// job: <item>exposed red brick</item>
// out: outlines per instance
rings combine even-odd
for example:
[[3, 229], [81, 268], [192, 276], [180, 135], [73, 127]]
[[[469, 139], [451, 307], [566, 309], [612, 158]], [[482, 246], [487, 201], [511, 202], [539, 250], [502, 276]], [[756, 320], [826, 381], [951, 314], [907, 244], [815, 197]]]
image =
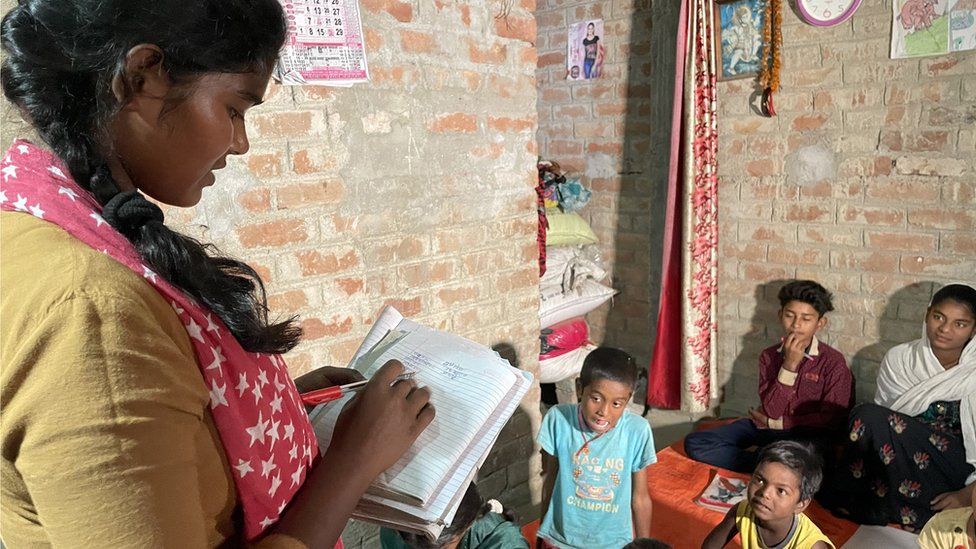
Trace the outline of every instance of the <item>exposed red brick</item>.
[[304, 291], [298, 290], [292, 290], [276, 294], [268, 295], [268, 305], [272, 313], [277, 312], [293, 314], [301, 310], [308, 305], [308, 298]]
[[458, 112], [438, 115], [432, 121], [428, 123], [428, 129], [433, 132], [442, 133], [450, 132], [471, 133], [477, 131], [477, 119], [476, 115]]
[[757, 177], [772, 176], [775, 172], [775, 168], [771, 159], [761, 159], [759, 160], [753, 160], [746, 163], [746, 172], [752, 176]]
[[268, 178], [277, 176], [282, 173], [282, 155], [279, 151], [274, 153], [260, 154], [251, 153], [247, 158], [247, 164], [249, 171], [259, 178]]
[[544, 68], [552, 66], [565, 66], [565, 62], [566, 56], [565, 52], [559, 51], [543, 54], [538, 56], [537, 65], [538, 68]]
[[878, 178], [867, 181], [866, 197], [876, 199], [905, 201], [916, 203], [920, 201], [934, 201], [939, 198], [940, 188], [923, 179], [886, 179]]
[[928, 62], [925, 70], [928, 76], [937, 76], [941, 73], [949, 70], [956, 66], [959, 62], [959, 58], [954, 57], [945, 57], [935, 62]]
[[301, 323], [305, 340], [314, 340], [326, 337], [334, 337], [351, 331], [353, 327], [353, 319], [350, 317], [342, 317], [334, 316], [328, 324], [317, 318], [310, 318], [304, 319]]
[[344, 193], [344, 187], [340, 179], [328, 179], [317, 182], [292, 184], [278, 189], [278, 209], [288, 209], [325, 204], [331, 204], [340, 202]]
[[247, 262], [250, 267], [255, 271], [262, 282], [266, 284], [272, 280], [272, 273], [271, 269], [267, 266], [263, 264], [251, 260]]
[[385, 12], [394, 17], [397, 21], [404, 22], [408, 22], [412, 20], [412, 7], [410, 3], [398, 0], [361, 0], [360, 4], [367, 12], [378, 13]]
[[536, 19], [531, 13], [521, 14], [516, 14], [511, 12], [504, 16], [495, 18], [494, 23], [495, 32], [499, 37], [515, 39], [534, 44], [536, 40], [537, 29], [536, 28]]
[[423, 310], [421, 297], [418, 296], [410, 299], [390, 299], [385, 302], [385, 304], [393, 307], [406, 317], [415, 317], [421, 314]]
[[385, 35], [377, 30], [372, 28], [366, 28], [364, 31], [365, 43], [368, 51], [378, 51], [383, 45]]
[[438, 291], [438, 296], [443, 305], [448, 306], [462, 302], [472, 300], [480, 296], [480, 292], [477, 287], [469, 286], [461, 286], [463, 287], [445, 288]]
[[535, 128], [535, 117], [516, 118], [502, 117], [496, 117], [488, 116], [488, 127], [499, 132], [510, 132], [514, 133], [531, 130]]
[[839, 216], [843, 221], [863, 224], [893, 226], [904, 224], [905, 216], [904, 210], [897, 208], [863, 207], [851, 205], [840, 207]]
[[827, 263], [826, 258], [826, 253], [820, 249], [807, 248], [787, 247], [776, 245], [770, 245], [768, 251], [768, 260], [770, 263], [790, 265], [824, 265]]
[[865, 231], [865, 242], [868, 247], [883, 250], [893, 250], [917, 252], [922, 252], [935, 251], [938, 240], [937, 236], [933, 234], [915, 234], [904, 232], [889, 232]]
[[842, 269], [887, 273], [896, 272], [898, 267], [899, 259], [898, 254], [890, 254], [878, 252], [857, 252], [845, 250], [830, 252], [830, 266], [833, 268], [844, 268]]
[[360, 278], [340, 278], [335, 280], [336, 285], [345, 293], [350, 296], [362, 291], [364, 287], [364, 281]]
[[297, 174], [301, 175], [315, 173], [335, 169], [338, 165], [336, 158], [321, 150], [317, 149], [298, 149], [292, 156], [292, 170]]
[[828, 118], [825, 114], [816, 114], [814, 115], [801, 115], [794, 118], [792, 122], [792, 127], [794, 131], [806, 131], [818, 129], [822, 127]]
[[473, 39], [468, 39], [468, 50], [469, 60], [474, 63], [498, 65], [504, 63], [507, 58], [507, 48], [505, 45], [498, 43], [487, 45]]
[[576, 118], [589, 116], [590, 112], [587, 106], [571, 104], [567, 105], [557, 106], [553, 107], [553, 115], [557, 118]]
[[921, 209], [908, 212], [908, 225], [928, 228], [954, 230], [968, 230], [976, 227], [976, 218], [973, 210], [951, 210], [947, 208], [935, 208], [931, 209]]
[[818, 205], [805, 205], [793, 204], [786, 210], [785, 221], [818, 222], [828, 222], [833, 220], [833, 211], [822, 207]]
[[243, 248], [278, 246], [305, 241], [308, 237], [303, 220], [287, 219], [285, 220], [275, 221], [244, 226], [237, 229], [239, 240]]
[[976, 235], [963, 233], [950, 233], [942, 236], [940, 247], [941, 252], [971, 257], [976, 257]]
[[245, 192], [237, 197], [237, 202], [246, 210], [250, 212], [265, 212], [270, 209], [271, 201], [271, 196], [270, 189], [266, 188], [258, 188]]
[[302, 137], [311, 134], [312, 113], [308, 111], [302, 112], [277, 112], [250, 116], [249, 121], [254, 129], [256, 137], [265, 138]]
[[302, 275], [307, 276], [330, 274], [349, 269], [359, 264], [359, 257], [355, 250], [348, 250], [340, 255], [334, 252], [329, 252], [314, 250], [295, 253]]
[[539, 281], [539, 272], [537, 266], [530, 264], [528, 268], [524, 268], [509, 275], [500, 277], [495, 285], [499, 293], [505, 293], [516, 290], [537, 286]]
[[628, 112], [628, 106], [626, 102], [620, 101], [614, 102], [604, 102], [596, 104], [596, 114], [600, 116], [612, 116], [623, 115]]
[[785, 268], [780, 266], [769, 266], [764, 264], [746, 263], [743, 266], [743, 274], [745, 279], [751, 281], [769, 281], [779, 279], [791, 278], [792, 274]]
[[400, 41], [403, 51], [410, 53], [420, 53], [425, 54], [434, 52], [436, 49], [436, 43], [432, 34], [427, 32], [417, 31], [406, 29], [400, 29]]
[[302, 85], [301, 92], [305, 99], [311, 101], [324, 101], [332, 99], [337, 95], [337, 88], [333, 87], [318, 85], [308, 85], [303, 87]]

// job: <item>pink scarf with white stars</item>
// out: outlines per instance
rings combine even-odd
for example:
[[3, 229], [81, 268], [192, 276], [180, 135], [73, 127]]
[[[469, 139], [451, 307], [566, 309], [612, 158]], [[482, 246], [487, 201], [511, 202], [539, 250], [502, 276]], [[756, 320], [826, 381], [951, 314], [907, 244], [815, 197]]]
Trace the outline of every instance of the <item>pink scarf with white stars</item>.
[[170, 302], [189, 334], [204, 381], [210, 389], [210, 408], [229, 462], [243, 512], [245, 538], [253, 540], [274, 524], [301, 486], [318, 452], [317, 441], [296, 388], [280, 356], [246, 352], [218, 317], [153, 272], [142, 260], [130, 242], [100, 216], [101, 208], [92, 195], [72, 180], [61, 162], [49, 152], [23, 140], [16, 140], [0, 165], [0, 208], [5, 211], [20, 211], [56, 224], [84, 243], [109, 255], [141, 276]]

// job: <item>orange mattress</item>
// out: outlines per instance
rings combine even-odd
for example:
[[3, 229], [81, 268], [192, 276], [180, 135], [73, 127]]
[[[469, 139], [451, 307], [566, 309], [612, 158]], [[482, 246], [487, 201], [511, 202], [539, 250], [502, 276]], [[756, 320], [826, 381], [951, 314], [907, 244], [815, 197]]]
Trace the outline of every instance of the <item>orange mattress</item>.
[[[683, 452], [683, 440], [657, 453], [658, 462], [648, 469], [649, 490], [653, 503], [652, 536], [671, 545], [676, 549], [699, 548], [707, 534], [723, 519], [724, 513], [698, 506], [694, 500], [710, 482], [714, 475], [720, 472], [728, 477], [749, 478], [746, 475], [716, 468], [687, 458]], [[814, 501], [807, 509], [806, 514], [833, 542], [836, 548], [842, 546], [858, 528], [857, 524], [834, 516]], [[524, 526], [522, 532], [533, 545], [539, 524], [538, 520]], [[728, 547], [741, 547], [737, 536]]]
[[[723, 519], [724, 513], [698, 506], [694, 501], [710, 482], [714, 475], [720, 472], [726, 476], [746, 479], [748, 475], [724, 470], [688, 459], [683, 452], [683, 440], [658, 453], [658, 462], [648, 469], [649, 492], [653, 501], [652, 536], [677, 548], [699, 548], [706, 536]], [[846, 542], [858, 528], [857, 524], [834, 516], [815, 501], [804, 512], [838, 548]], [[740, 547], [737, 536], [728, 547]]]

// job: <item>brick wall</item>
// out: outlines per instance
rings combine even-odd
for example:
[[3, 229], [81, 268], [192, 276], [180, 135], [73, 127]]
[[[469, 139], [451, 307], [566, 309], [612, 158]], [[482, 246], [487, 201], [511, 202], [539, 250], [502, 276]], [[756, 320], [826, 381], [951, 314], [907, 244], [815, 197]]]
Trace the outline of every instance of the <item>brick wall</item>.
[[768, 119], [750, 113], [748, 102], [753, 82], [744, 80], [718, 84], [720, 139], [720, 216], [719, 363], [726, 393], [722, 413], [739, 413], [756, 402], [756, 359], [759, 351], [779, 338], [776, 293], [784, 280], [796, 277], [817, 279], [835, 293], [836, 311], [830, 315], [824, 339], [846, 355], [856, 377], [859, 400], [873, 396], [878, 363], [892, 345], [919, 337], [925, 307], [935, 288], [950, 281], [976, 281], [976, 68], [975, 53], [892, 61], [888, 57], [892, 1], [863, 3], [852, 19], [831, 29], [804, 25], [788, 8], [784, 9], [782, 91], [775, 97], [779, 116]]
[[[640, 364], [646, 364], [651, 356], [657, 314], [667, 158], [674, 53], [673, 32], [665, 31], [675, 22], [678, 2], [651, 2], [647, 0], [606, 0], [600, 1], [540, 0], [537, 7], [539, 64], [538, 79], [539, 146], [541, 157], [557, 161], [568, 175], [582, 177], [582, 183], [594, 190], [590, 203], [580, 211], [598, 236], [600, 249], [610, 269], [613, 287], [621, 291], [612, 304], [604, 306], [587, 316], [592, 340], [620, 347], [634, 354]], [[566, 81], [567, 31], [574, 22], [603, 18], [606, 30], [601, 38], [607, 50], [602, 78], [585, 81]]]
[[[307, 339], [287, 358], [295, 375], [320, 365], [346, 365], [381, 306], [391, 304], [418, 321], [490, 344], [529, 372], [537, 370], [538, 310], [535, 194], [536, 120], [534, 2], [361, 0], [372, 82], [349, 89], [271, 86], [266, 103], [248, 114], [252, 147], [245, 159], [247, 170], [259, 181], [236, 199], [244, 211], [235, 230], [216, 241], [224, 251], [249, 260], [267, 281], [273, 313], [301, 316]], [[487, 496], [497, 496], [529, 518], [534, 518], [529, 484], [538, 485], [538, 462], [532, 456], [531, 426], [539, 424], [538, 391], [534, 389], [501, 437], [483, 469], [481, 482]], [[347, 531], [347, 547], [376, 546], [374, 529], [358, 525]], [[193, 211], [169, 212], [169, 221], [194, 234]], [[4, 144], [9, 143], [17, 129], [5, 123]], [[4, 121], [16, 117], [7, 110]]]

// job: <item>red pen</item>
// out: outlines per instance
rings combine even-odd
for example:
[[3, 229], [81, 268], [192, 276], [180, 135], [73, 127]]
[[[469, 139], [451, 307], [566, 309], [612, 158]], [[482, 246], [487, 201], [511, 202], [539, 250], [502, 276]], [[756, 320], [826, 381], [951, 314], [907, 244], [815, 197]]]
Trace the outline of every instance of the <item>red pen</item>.
[[[341, 398], [346, 395], [364, 388], [369, 380], [361, 380], [356, 382], [339, 386], [335, 386], [311, 391], [301, 394], [301, 399], [304, 405], [313, 406], [333, 401]], [[393, 383], [412, 378], [416, 373], [411, 371], [401, 374], [395, 379]]]
[[365, 386], [368, 380], [363, 380], [353, 383], [310, 391], [301, 395], [302, 402], [307, 405], [313, 406], [333, 401], [338, 399]]

